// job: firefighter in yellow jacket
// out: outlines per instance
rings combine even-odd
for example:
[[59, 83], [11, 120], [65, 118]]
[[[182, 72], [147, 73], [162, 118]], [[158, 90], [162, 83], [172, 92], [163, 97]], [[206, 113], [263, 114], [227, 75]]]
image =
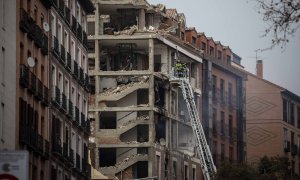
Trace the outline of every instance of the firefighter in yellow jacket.
[[180, 77], [185, 77], [186, 76], [187, 68], [186, 64], [179, 61], [177, 61], [175, 67], [176, 65], [177, 76]]

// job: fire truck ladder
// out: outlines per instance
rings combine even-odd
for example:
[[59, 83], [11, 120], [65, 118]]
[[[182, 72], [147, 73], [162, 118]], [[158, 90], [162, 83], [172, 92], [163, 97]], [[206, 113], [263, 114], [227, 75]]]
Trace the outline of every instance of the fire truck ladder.
[[187, 77], [176, 77], [172, 74], [171, 80], [177, 81], [180, 84], [185, 102], [186, 102], [188, 111], [189, 111], [190, 119], [193, 130], [196, 140], [196, 146], [197, 152], [199, 156], [202, 170], [204, 177], [205, 180], [209, 180], [211, 179], [213, 174], [216, 173], [216, 168], [213, 161], [210, 149], [207, 143], [205, 135], [200, 120], [197, 108], [195, 104], [193, 91], [191, 86], [189, 82], [189, 78]]

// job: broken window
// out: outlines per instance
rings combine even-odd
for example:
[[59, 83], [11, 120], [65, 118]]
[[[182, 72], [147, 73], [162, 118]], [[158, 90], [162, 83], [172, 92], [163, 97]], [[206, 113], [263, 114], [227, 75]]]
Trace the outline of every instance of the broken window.
[[154, 72], [161, 72], [161, 55], [154, 55]]
[[100, 116], [100, 127], [98, 128], [103, 129], [116, 129], [117, 123], [117, 121], [116, 112], [101, 112], [99, 116]]
[[149, 93], [148, 89], [139, 89], [137, 92], [137, 105], [148, 104], [149, 102]]
[[99, 159], [100, 167], [104, 167], [113, 166], [116, 164], [116, 148], [99, 148]]
[[155, 81], [155, 106], [164, 107], [165, 103], [165, 91], [163, 82], [159, 81]]
[[148, 161], [141, 161], [137, 162], [134, 166], [133, 169], [134, 178], [138, 179], [140, 178], [144, 178], [148, 177]]
[[159, 115], [158, 114], [156, 118], [158, 119], [156, 123], [155, 122], [156, 138], [156, 142], [160, 142], [166, 139], [166, 123], [164, 119]]

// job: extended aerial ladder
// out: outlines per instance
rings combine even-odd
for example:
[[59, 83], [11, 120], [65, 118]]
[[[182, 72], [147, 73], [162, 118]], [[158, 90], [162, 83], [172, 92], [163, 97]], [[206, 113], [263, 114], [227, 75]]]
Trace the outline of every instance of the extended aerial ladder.
[[172, 72], [170, 79], [171, 82], [174, 82], [179, 84], [182, 90], [183, 96], [186, 103], [190, 118], [191, 125], [195, 136], [196, 142], [196, 147], [198, 155], [199, 155], [200, 161], [201, 166], [204, 177], [205, 180], [209, 180], [211, 179], [213, 174], [216, 173], [216, 168], [214, 164], [210, 149], [207, 143], [204, 131], [200, 121], [200, 119], [196, 105], [194, 100], [194, 96], [192, 88], [190, 83], [189, 82], [189, 78], [187, 69], [185, 73], [179, 72], [174, 68], [173, 67]]

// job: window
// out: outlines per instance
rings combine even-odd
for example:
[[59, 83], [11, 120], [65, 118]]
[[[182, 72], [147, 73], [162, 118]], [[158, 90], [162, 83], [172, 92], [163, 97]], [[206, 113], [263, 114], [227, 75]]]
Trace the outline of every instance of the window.
[[73, 38], [71, 41], [71, 56], [72, 60], [75, 60], [76, 59], [75, 54], [75, 42]]
[[69, 80], [67, 79], [65, 79], [65, 90], [64, 91], [67, 98], [68, 100], [70, 98], [69, 89]]
[[218, 50], [218, 57], [217, 57], [220, 62], [222, 59], [222, 51]]
[[173, 180], [177, 180], [177, 162], [175, 161], [173, 161]]
[[291, 131], [291, 144], [294, 145], [294, 132]]
[[212, 152], [213, 159], [216, 164], [217, 162], [217, 157], [216, 159], [217, 153], [217, 141], [213, 141]]
[[87, 103], [85, 99], [83, 101], [83, 111], [82, 111], [86, 116], [87, 114]]
[[283, 99], [283, 121], [288, 122], [288, 118], [287, 107], [287, 100], [285, 99]]
[[44, 19], [44, 14], [42, 12], [41, 15], [40, 19], [41, 23], [40, 22], [41, 27], [43, 27]]
[[196, 180], [196, 168], [194, 166], [192, 169], [192, 180]]
[[59, 72], [58, 81], [58, 87], [62, 94], [63, 90], [63, 76], [61, 72]]
[[69, 53], [69, 35], [67, 31], [65, 31], [64, 36], [64, 45], [66, 52], [66, 56], [68, 51]]
[[206, 51], [206, 43], [202, 42], [201, 45], [201, 49], [204, 51]]
[[1, 57], [0, 62], [0, 69], [1, 81], [1, 85], [4, 86], [5, 86], [5, 65], [6, 67], [5, 62], [5, 49], [3, 46], [2, 49], [1, 54], [0, 59]]
[[53, 64], [52, 66], [52, 85], [55, 86], [56, 86], [56, 68]]
[[224, 85], [224, 81], [222, 78], [220, 81], [220, 94], [221, 102], [224, 102], [225, 99], [224, 94], [224, 89], [225, 89]]
[[290, 103], [290, 110], [289, 108], [290, 112], [289, 114], [290, 116], [290, 124], [293, 125], [294, 125], [295, 121], [294, 112], [294, 104], [292, 103]]
[[73, 106], [77, 105], [76, 104], [76, 98], [75, 93], [76, 95], [75, 89], [76, 88], [72, 87], [71, 98], [72, 98]]
[[228, 85], [228, 104], [231, 105], [232, 105], [232, 83], [229, 82]]
[[184, 165], [184, 180], [188, 180], [188, 165]]
[[216, 86], [217, 82], [217, 78], [214, 74], [212, 77], [212, 97], [213, 101], [217, 99], [217, 91]]
[[43, 65], [41, 63], [41, 81], [44, 83], [45, 78], [44, 77], [45, 70]]
[[229, 147], [229, 161], [232, 162], [233, 160], [233, 147]]
[[212, 116], [213, 120], [212, 127], [213, 125], [213, 133], [216, 134], [217, 132], [217, 112], [216, 108], [213, 108], [213, 112]]
[[1, 128], [0, 131], [1, 129], [0, 135], [1, 141], [3, 141], [4, 129], [5, 129], [4, 125], [5, 113], [5, 104], [3, 103], [1, 103], [0, 116], [1, 120], [0, 121]]
[[194, 44], [196, 44], [196, 39], [197, 41], [196, 37], [192, 37], [192, 44], [196, 45]]
[[56, 19], [54, 14], [51, 14], [51, 31], [53, 36], [56, 36]]
[[210, 47], [210, 56], [213, 57], [214, 57], [214, 49], [211, 45]]
[[181, 32], [181, 38], [184, 42], [185, 38], [185, 33], [183, 32]]
[[231, 63], [231, 58], [228, 54], [226, 57], [227, 57], [227, 64], [230, 65]]
[[87, 69], [86, 71], [87, 68], [86, 67], [86, 57], [84, 54], [82, 57], [82, 66], [83, 72], [87, 73]]
[[290, 147], [290, 142], [288, 140], [288, 130], [285, 128], [283, 128], [284, 138], [284, 149], [287, 153], [289, 151]]
[[225, 145], [223, 144], [221, 144], [221, 161], [224, 161], [225, 159]]
[[224, 131], [225, 121], [225, 114], [222, 110], [221, 112], [221, 125], [220, 129], [221, 127], [220, 132], [221, 130], [221, 135], [223, 135], [224, 137], [225, 133]]
[[[63, 44], [63, 37], [62, 30], [62, 26], [61, 22], [58, 22], [58, 39], [59, 45], [61, 44]], [[59, 50], [61, 47], [59, 46]]]
[[81, 60], [81, 50], [79, 47], [77, 50], [77, 61], [79, 66], [81, 67], [82, 66], [81, 63], [82, 63]]
[[160, 166], [161, 164], [160, 160], [160, 156], [158, 155], [156, 155], [156, 161], [157, 175], [158, 179], [160, 179], [161, 166]]
[[229, 123], [228, 121], [229, 125], [229, 131], [228, 134], [229, 132], [229, 137], [232, 138], [233, 136], [233, 128], [232, 119], [232, 115], [229, 115], [228, 118]]

